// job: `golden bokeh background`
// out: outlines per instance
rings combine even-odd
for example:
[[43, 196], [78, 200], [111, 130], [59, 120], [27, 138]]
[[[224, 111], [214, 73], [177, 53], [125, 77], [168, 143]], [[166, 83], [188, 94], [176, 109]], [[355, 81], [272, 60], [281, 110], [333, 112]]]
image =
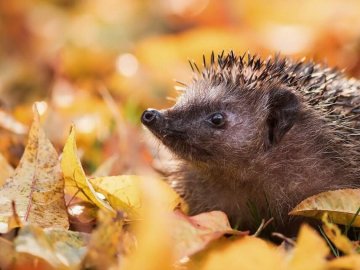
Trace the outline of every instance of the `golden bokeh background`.
[[68, 132], [70, 123], [74, 122], [77, 128], [82, 156], [89, 173], [110, 156], [119, 154], [119, 160], [113, 173], [145, 173], [152, 165], [152, 156], [143, 138], [139, 118], [143, 109], [148, 107], [163, 108], [170, 106], [177, 94], [174, 90], [174, 79], [186, 82], [192, 79], [188, 59], [200, 62], [203, 54], [232, 50], [241, 54], [247, 51], [264, 56], [278, 52], [297, 58], [307, 57], [343, 69], [350, 76], [360, 77], [360, 0], [317, 0], [293, 1], [277, 0], [273, 1], [257, 0], [239, 1], [229, 0], [51, 0], [13, 0], [0, 2], [0, 152], [15, 165], [21, 155], [28, 128], [32, 118], [31, 108], [34, 101], [41, 101], [38, 105], [46, 131], [53, 143], [60, 149]]

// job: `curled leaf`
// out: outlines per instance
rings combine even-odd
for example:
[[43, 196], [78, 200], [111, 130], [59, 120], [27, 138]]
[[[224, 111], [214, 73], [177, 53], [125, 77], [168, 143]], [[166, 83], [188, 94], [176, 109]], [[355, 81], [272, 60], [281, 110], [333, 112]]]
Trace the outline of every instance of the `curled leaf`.
[[306, 199], [296, 206], [289, 214], [292, 215], [297, 215], [322, 219], [323, 214], [326, 212], [329, 214], [329, 217], [334, 223], [346, 225], [350, 224], [352, 222], [351, 226], [360, 227], [360, 215], [355, 216], [360, 206], [360, 189], [341, 189], [339, 190], [323, 192], [319, 194], [310, 197]]
[[72, 125], [70, 133], [66, 141], [64, 148], [61, 162], [61, 166], [65, 180], [65, 192], [74, 196], [79, 196], [83, 199], [92, 202], [100, 208], [114, 213], [114, 210], [106, 203], [97, 196], [95, 191], [92, 186], [89, 182], [82, 167], [81, 163], [77, 155], [77, 149], [75, 135], [75, 129]]

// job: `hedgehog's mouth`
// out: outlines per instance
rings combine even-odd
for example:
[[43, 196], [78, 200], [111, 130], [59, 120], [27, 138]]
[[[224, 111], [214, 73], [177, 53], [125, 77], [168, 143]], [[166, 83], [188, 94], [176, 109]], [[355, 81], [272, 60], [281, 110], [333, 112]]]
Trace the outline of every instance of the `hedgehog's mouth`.
[[154, 131], [153, 134], [161, 140], [164, 145], [168, 148], [176, 155], [185, 160], [192, 161], [202, 161], [204, 162], [208, 160], [211, 155], [212, 154], [208, 151], [191, 143], [191, 139], [186, 132], [178, 130], [170, 129], [165, 129], [161, 135], [157, 135]]
[[151, 109], [147, 109], [143, 114], [141, 118], [143, 124], [166, 146], [175, 154], [181, 158], [192, 161], [196, 160], [201, 161], [207, 160], [211, 154], [210, 152], [198, 146], [191, 143], [191, 139], [187, 131], [177, 128], [173, 127], [169, 121], [165, 118], [161, 112]]

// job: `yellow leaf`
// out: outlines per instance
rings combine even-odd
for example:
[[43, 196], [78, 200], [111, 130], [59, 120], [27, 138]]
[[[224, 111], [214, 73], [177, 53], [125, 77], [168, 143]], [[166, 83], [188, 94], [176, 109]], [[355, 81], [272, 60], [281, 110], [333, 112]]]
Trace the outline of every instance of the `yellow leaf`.
[[218, 246], [207, 253], [202, 263], [202, 267], [197, 266], [190, 269], [213, 270], [225, 269], [228, 270], [253, 270], [257, 269], [278, 270], [284, 269], [284, 256], [280, 250], [265, 241], [255, 237], [247, 236], [235, 241], [227, 242], [220, 247]]
[[344, 235], [341, 232], [337, 225], [330, 222], [327, 213], [325, 213], [322, 220], [324, 224], [322, 227], [326, 235], [334, 244], [337, 248], [346, 254], [351, 254], [355, 253], [354, 247], [350, 240]]
[[[306, 199], [296, 206], [289, 214], [292, 215], [297, 215], [316, 218], [321, 219], [324, 213], [328, 212], [330, 219], [335, 223], [339, 224], [348, 225], [353, 219], [356, 213], [360, 206], [360, 189], [341, 189], [339, 190], [323, 192], [319, 194], [310, 197]], [[360, 227], [360, 217], [359, 215], [353, 220], [352, 226], [356, 227]]]
[[353, 255], [343, 256], [345, 257], [340, 257], [328, 262], [327, 267], [328, 270], [351, 270], [360, 269], [360, 255], [358, 254], [351, 254]]
[[100, 208], [106, 210], [110, 211], [114, 213], [114, 210], [97, 196], [92, 186], [89, 182], [82, 167], [81, 163], [77, 155], [77, 149], [75, 137], [75, 129], [72, 125], [71, 130], [64, 147], [62, 156], [61, 165], [62, 170], [65, 180], [65, 192], [74, 196], [82, 195], [81, 198], [92, 202]]
[[0, 154], [0, 187], [4, 184], [6, 179], [8, 179], [10, 175], [14, 172], [14, 170], [11, 166], [7, 161], [4, 156]]
[[44, 132], [40, 126], [39, 116], [36, 110], [36, 106], [34, 106], [35, 115], [33, 124], [32, 124], [27, 145], [19, 164], [14, 173], [8, 180], [0, 190], [0, 232], [5, 232], [9, 229], [7, 223], [9, 218], [12, 214], [11, 201], [15, 202], [17, 213], [21, 220], [25, 222], [30, 222], [45, 228], [51, 227], [56, 228], [68, 228], [69, 225], [67, 215], [64, 198], [64, 184], [57, 153], [51, 143], [46, 137]]
[[211, 242], [221, 237], [225, 234], [245, 235], [249, 234], [246, 232], [242, 232], [231, 229], [227, 216], [222, 211], [215, 211], [203, 213], [198, 215], [189, 217], [179, 211], [175, 211], [172, 226], [172, 236], [174, 240], [174, 244], [175, 254], [178, 259], [182, 259], [191, 255], [203, 249]]
[[[140, 210], [142, 206], [142, 201], [141, 197], [142, 191], [142, 186], [145, 182], [150, 180], [144, 177], [132, 175], [123, 175], [121, 176], [99, 177], [90, 179], [90, 181], [96, 191], [103, 194], [114, 209], [123, 211], [127, 213], [131, 219], [138, 218]], [[162, 196], [158, 197], [159, 202], [164, 205], [167, 209], [172, 210], [180, 205], [186, 212], [186, 207], [184, 202], [174, 190], [165, 182], [157, 179], [152, 179], [152, 184], [157, 186], [157, 188], [161, 189]]]
[[119, 211], [118, 215], [114, 218], [109, 212], [100, 210], [98, 211], [97, 228], [92, 232], [88, 247], [87, 246], [88, 251], [82, 263], [84, 269], [114, 269], [119, 265], [119, 260], [123, 255], [121, 251], [122, 244], [125, 244], [122, 238], [123, 234], [124, 236], [123, 229], [124, 219]]
[[297, 241], [293, 256], [289, 263], [288, 269], [295, 270], [300, 270], [304, 269], [311, 270], [316, 270], [325, 269], [326, 261], [326, 257], [329, 253], [329, 249], [326, 244], [324, 240], [311, 228], [307, 225], [303, 225], [300, 230]]
[[174, 244], [171, 237], [171, 217], [166, 206], [158, 199], [167, 196], [163, 189], [156, 183], [156, 179], [149, 178], [149, 179], [141, 184], [141, 190], [143, 202], [140, 213], [141, 220], [135, 224], [135, 228], [134, 229], [138, 245], [136, 250], [130, 255], [124, 259], [124, 263], [121, 269], [130, 270], [138, 270], [142, 269], [151, 270], [168, 270], [173, 269], [174, 257]]
[[66, 230], [44, 230], [37, 226], [29, 225], [23, 227], [19, 232], [19, 234], [14, 241], [15, 249], [18, 253], [26, 253], [43, 259], [48, 263], [57, 269], [75, 269], [80, 263], [85, 251], [85, 241], [80, 233]]

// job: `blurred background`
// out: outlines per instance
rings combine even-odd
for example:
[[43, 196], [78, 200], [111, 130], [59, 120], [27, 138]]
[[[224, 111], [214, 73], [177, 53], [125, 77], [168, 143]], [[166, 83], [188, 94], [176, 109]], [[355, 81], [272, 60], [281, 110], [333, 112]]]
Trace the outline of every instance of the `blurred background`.
[[297, 58], [305, 57], [344, 69], [349, 76], [360, 77], [360, 0], [311, 0], [295, 1], [275, 0], [271, 1], [259, 0], [238, 1], [232, 0], [13, 0], [0, 2], [0, 151], [15, 167], [23, 151], [29, 126], [32, 120], [32, 102], [41, 101], [38, 106], [47, 134], [60, 152], [72, 122], [76, 125], [80, 150], [86, 169], [89, 173], [114, 154], [118, 157], [112, 170], [113, 174], [134, 173], [146, 173], [150, 170], [153, 160], [143, 137], [139, 118], [143, 110], [148, 107], [163, 108], [171, 106], [177, 94], [174, 88], [175, 80], [187, 82], [191, 79], [191, 71], [188, 64], [188, 58], [199, 62], [203, 54], [218, 53], [232, 49], [241, 54], [247, 51], [265, 56], [277, 52]]

